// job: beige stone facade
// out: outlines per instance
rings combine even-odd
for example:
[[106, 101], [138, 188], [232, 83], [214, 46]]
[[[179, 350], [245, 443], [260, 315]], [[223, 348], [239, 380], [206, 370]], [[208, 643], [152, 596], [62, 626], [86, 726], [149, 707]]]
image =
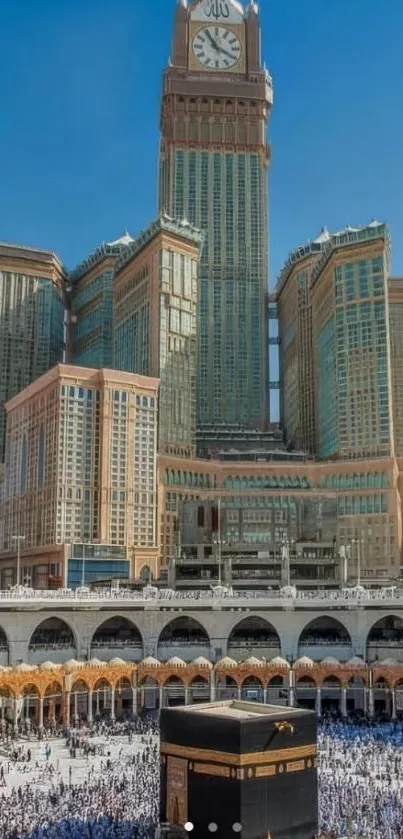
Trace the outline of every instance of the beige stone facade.
[[4, 453], [6, 429], [5, 403], [59, 361], [63, 361], [64, 343], [64, 312], [65, 272], [62, 263], [55, 253], [36, 248], [0, 243], [0, 361], [1, 365], [0, 386], [0, 462], [4, 461]]
[[[336, 555], [342, 547], [348, 547], [350, 555], [346, 576], [350, 582], [357, 581], [358, 572], [363, 584], [400, 576], [402, 546], [401, 491], [403, 462], [392, 457], [322, 463], [310, 460], [300, 463], [271, 462], [266, 463], [203, 461], [160, 457], [160, 479], [164, 484], [164, 508], [161, 512], [161, 554], [163, 563], [176, 554], [178, 522], [181, 505], [185, 499], [220, 501], [222, 507], [271, 512], [271, 523], [261, 537], [253, 535], [249, 544], [244, 542], [245, 553], [253, 547], [258, 551], [278, 550], [283, 541], [291, 540], [291, 517], [294, 506], [311, 501], [319, 511], [332, 501], [335, 509], [333, 536]], [[342, 583], [344, 572], [341, 563], [337, 580]]]
[[114, 363], [118, 369], [137, 372], [160, 379], [159, 419], [159, 451], [188, 457], [195, 454], [196, 436], [197, 319], [199, 291], [198, 284], [198, 267], [202, 234], [186, 222], [177, 223], [163, 216], [136, 239], [123, 253], [116, 267], [113, 288], [113, 317]]
[[[68, 547], [75, 543], [115, 546], [125, 549], [133, 564], [133, 575], [138, 574], [145, 563], [157, 574], [158, 542], [157, 503], [158, 491], [156, 475], [157, 440], [158, 380], [108, 369], [95, 370], [65, 365], [57, 365], [7, 404], [7, 441], [0, 530], [1, 567], [10, 569], [10, 562], [15, 565], [15, 536], [23, 537], [21, 548], [22, 564], [34, 585], [44, 584], [43, 576], [65, 578]], [[14, 580], [3, 579], [3, 586]]]

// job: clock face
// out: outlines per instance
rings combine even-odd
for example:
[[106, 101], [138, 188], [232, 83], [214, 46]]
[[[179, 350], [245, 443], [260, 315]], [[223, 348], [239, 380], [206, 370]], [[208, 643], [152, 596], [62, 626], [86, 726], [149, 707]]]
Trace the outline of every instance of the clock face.
[[208, 26], [198, 31], [193, 40], [193, 51], [198, 61], [207, 68], [213, 70], [221, 70], [233, 67], [239, 60], [242, 52], [240, 40], [231, 30], [221, 26]]

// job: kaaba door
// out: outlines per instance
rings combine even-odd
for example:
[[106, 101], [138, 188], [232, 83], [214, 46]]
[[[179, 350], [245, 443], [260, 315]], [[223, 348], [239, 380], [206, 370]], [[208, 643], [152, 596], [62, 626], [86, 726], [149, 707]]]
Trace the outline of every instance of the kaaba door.
[[185, 824], [188, 819], [188, 781], [187, 777], [188, 771], [188, 761], [179, 758], [168, 756], [167, 763], [167, 817], [170, 824]]

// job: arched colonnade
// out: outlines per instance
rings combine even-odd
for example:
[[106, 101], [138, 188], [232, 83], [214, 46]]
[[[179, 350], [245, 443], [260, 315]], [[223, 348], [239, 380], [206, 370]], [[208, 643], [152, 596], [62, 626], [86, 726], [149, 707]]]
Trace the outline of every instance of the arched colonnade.
[[251, 657], [241, 663], [227, 656], [213, 665], [202, 656], [187, 664], [177, 656], [164, 663], [150, 656], [136, 665], [116, 658], [108, 662], [95, 659], [85, 662], [72, 660], [62, 665], [46, 662], [39, 666], [21, 664], [14, 668], [0, 667], [0, 725], [26, 723], [40, 727], [60, 723], [70, 725], [82, 721], [90, 722], [101, 715], [117, 718], [145, 709], [234, 698], [242, 700], [316, 708], [319, 716], [326, 712], [336, 712], [344, 716], [352, 712], [373, 716], [384, 714], [393, 718], [403, 715], [403, 666], [392, 661], [370, 666], [358, 658], [342, 665], [335, 659], [327, 659], [318, 664], [304, 656], [292, 667], [283, 659], [276, 657], [270, 661]]

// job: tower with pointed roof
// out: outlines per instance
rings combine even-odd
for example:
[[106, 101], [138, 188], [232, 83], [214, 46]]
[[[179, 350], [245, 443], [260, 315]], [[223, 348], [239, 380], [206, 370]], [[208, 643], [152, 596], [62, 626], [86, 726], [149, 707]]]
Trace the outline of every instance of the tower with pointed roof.
[[199, 428], [238, 424], [251, 427], [263, 427], [268, 416], [268, 342], [267, 333], [268, 245], [268, 172], [271, 151], [267, 141], [267, 127], [273, 99], [271, 78], [262, 64], [260, 15], [256, 3], [243, 4], [234, 0], [179, 0], [177, 5], [172, 56], [164, 76], [161, 124], [159, 203], [162, 211], [177, 219], [185, 219], [206, 233], [201, 264], [199, 310], [198, 421]]

